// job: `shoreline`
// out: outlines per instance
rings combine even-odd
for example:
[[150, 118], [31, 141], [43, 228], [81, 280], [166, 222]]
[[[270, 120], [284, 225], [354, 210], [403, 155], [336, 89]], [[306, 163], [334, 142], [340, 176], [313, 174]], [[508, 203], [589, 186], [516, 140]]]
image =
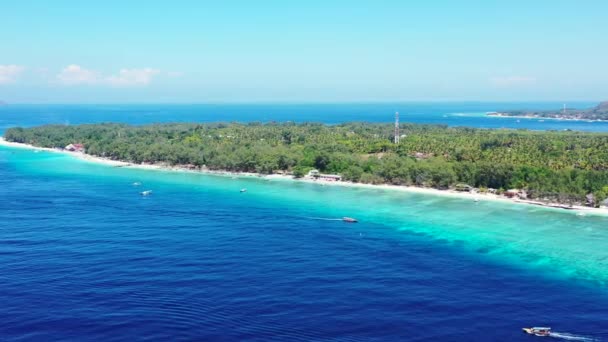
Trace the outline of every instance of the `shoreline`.
[[509, 118], [522, 119], [535, 120], [533, 119], [542, 120], [547, 120], [570, 121], [593, 122], [598, 122], [600, 123], [604, 122], [608, 122], [608, 120], [596, 119], [585, 119], [571, 118], [549, 117], [534, 116], [516, 115], [506, 115], [499, 112], [492, 112], [484, 114], [489, 117], [500, 118]]
[[451, 189], [442, 190], [433, 188], [400, 185], [355, 183], [346, 181], [328, 181], [309, 178], [301, 178], [297, 179], [290, 175], [274, 174], [267, 175], [263, 174], [244, 172], [223, 171], [219, 170], [192, 169], [184, 167], [155, 164], [137, 164], [89, 155], [81, 152], [72, 152], [50, 148], [38, 147], [32, 145], [5, 141], [4, 137], [0, 137], [0, 146], [59, 153], [92, 163], [115, 167], [188, 173], [195, 173], [228, 177], [251, 177], [275, 180], [310, 183], [325, 186], [337, 186], [387, 190], [450, 197], [472, 200], [476, 202], [481, 201], [491, 201], [516, 204], [522, 204], [573, 212], [580, 214], [584, 212], [608, 216], [608, 208], [599, 208], [550, 202], [544, 202], [526, 199], [510, 198], [496, 194], [458, 191]]

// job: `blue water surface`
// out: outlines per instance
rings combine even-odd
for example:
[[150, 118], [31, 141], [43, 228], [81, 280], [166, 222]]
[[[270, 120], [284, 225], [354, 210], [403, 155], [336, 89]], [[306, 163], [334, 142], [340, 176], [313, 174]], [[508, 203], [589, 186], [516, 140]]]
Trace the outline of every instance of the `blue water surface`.
[[[521, 327], [548, 324], [558, 333], [554, 338], [602, 341], [608, 339], [607, 235], [608, 217], [580, 216], [564, 211], [498, 203], [474, 203], [461, 199], [370, 189], [356, 189], [252, 178], [236, 178], [119, 168], [88, 163], [62, 154], [0, 147], [0, 340], [7, 341], [533, 341], [539, 338], [522, 334]], [[135, 123], [170, 121], [216, 121], [209, 111], [196, 106], [164, 107], [145, 106], [134, 111], [104, 107], [37, 107], [30, 113], [27, 106], [9, 106], [1, 109], [2, 127], [46, 123], [116, 121]], [[370, 119], [384, 110], [361, 110], [344, 116], [350, 120], [383, 121]], [[432, 113], [465, 111], [460, 107], [451, 110], [430, 110], [427, 117], [442, 123], [443, 114]], [[226, 120], [249, 121], [244, 108], [236, 114], [226, 114]], [[284, 108], [259, 119], [263, 121], [280, 119]], [[338, 220], [343, 216], [357, 217], [361, 223], [347, 224]], [[502, 119], [470, 117], [477, 122], [507, 122]], [[303, 121], [323, 116], [320, 111], [303, 115]], [[141, 197], [142, 190], [154, 190], [151, 196]], [[462, 117], [455, 116], [448, 123], [456, 125]]]
[[[246, 104], [138, 105], [16, 105], [0, 106], [0, 135], [7, 127], [20, 126], [34, 126], [42, 124], [73, 124], [107, 122], [122, 122], [132, 124], [140, 124], [164, 122], [254, 122], [286, 121], [305, 122], [320, 122], [332, 124], [354, 121], [375, 122], [392, 122], [396, 111], [400, 112], [401, 122], [441, 124], [485, 128], [507, 128], [541, 130], [561, 130], [568, 129], [584, 131], [608, 131], [608, 122], [598, 122], [539, 119], [523, 119], [487, 116], [486, 112], [523, 109], [538, 110], [549, 110], [562, 107], [562, 103], [544, 102], [501, 103], [497, 102], [408, 102], [404, 103], [336, 104]], [[597, 104], [589, 102], [568, 103], [571, 108], [589, 108]]]

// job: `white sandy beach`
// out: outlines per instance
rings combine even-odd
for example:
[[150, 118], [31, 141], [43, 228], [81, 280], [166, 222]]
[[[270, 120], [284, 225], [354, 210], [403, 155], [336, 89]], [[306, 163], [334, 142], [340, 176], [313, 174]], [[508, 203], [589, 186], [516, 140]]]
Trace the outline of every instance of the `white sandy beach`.
[[[42, 148], [31, 145], [6, 141], [3, 137], [0, 137], [0, 146], [3, 146], [65, 154], [85, 161], [109, 166], [164, 171], [198, 173], [229, 177], [249, 177], [264, 178], [270, 180], [292, 181], [303, 182], [328, 186], [355, 187], [373, 189], [381, 189], [439, 196], [445, 196], [454, 197], [476, 201], [492, 201], [540, 206], [550, 208], [563, 210], [565, 205], [558, 203], [548, 203], [531, 200], [516, 199], [489, 193], [464, 192], [452, 190], [442, 190], [431, 188], [426, 188], [420, 187], [382, 184], [378, 185], [372, 184], [356, 183], [344, 181], [328, 181], [305, 178], [295, 179], [293, 176], [276, 174], [270, 175], [265, 175], [253, 173], [222, 171], [198, 169], [194, 170], [182, 167], [154, 164], [136, 164], [88, 155], [84, 153], [72, 152], [49, 148]], [[581, 206], [568, 207], [569, 211], [578, 213], [582, 212], [608, 216], [608, 208], [596, 208]]]

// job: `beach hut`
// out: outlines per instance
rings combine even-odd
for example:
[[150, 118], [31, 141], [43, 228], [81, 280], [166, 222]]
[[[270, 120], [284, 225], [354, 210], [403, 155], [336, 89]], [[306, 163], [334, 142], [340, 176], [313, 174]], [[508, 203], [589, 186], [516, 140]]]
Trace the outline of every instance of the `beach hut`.
[[527, 190], [521, 189], [518, 194], [518, 197], [521, 199], [527, 199], [528, 197], [528, 195], [526, 191]]
[[308, 172], [307, 176], [313, 178], [319, 177], [320, 174], [318, 170], [314, 169], [313, 169]]
[[328, 174], [320, 174], [319, 177], [319, 179], [326, 181], [341, 181], [341, 177], [340, 175]]
[[82, 144], [76, 143], [78, 144], [71, 144], [67, 145], [64, 149], [68, 151], [75, 152], [84, 152], [84, 145]]
[[589, 206], [593, 206], [595, 203], [595, 196], [591, 193], [590, 193], [586, 195], [586, 204]]
[[455, 189], [456, 191], [469, 192], [474, 189], [473, 188], [473, 187], [467, 184], [461, 183], [459, 183], [455, 185]]

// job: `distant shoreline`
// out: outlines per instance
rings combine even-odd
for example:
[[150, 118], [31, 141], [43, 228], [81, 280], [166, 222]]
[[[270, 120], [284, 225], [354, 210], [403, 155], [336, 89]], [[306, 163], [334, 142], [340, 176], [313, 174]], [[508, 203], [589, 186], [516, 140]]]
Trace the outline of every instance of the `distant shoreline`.
[[597, 106], [586, 109], [566, 109], [566, 104], [561, 110], [521, 111], [511, 111], [493, 112], [487, 113], [488, 116], [522, 118], [563, 120], [596, 122], [608, 121], [608, 100], [600, 103]]
[[273, 174], [269, 175], [254, 173], [201, 169], [191, 169], [186, 167], [154, 164], [137, 164], [89, 155], [85, 153], [73, 152], [49, 148], [36, 147], [32, 145], [5, 141], [4, 137], [0, 137], [0, 146], [43, 151], [65, 154], [89, 162], [114, 167], [120, 167], [138, 169], [203, 174], [230, 177], [252, 177], [270, 180], [277, 180], [309, 183], [324, 186], [337, 186], [392, 190], [397, 191], [453, 197], [475, 201], [494, 201], [508, 203], [516, 203], [565, 210], [580, 213], [584, 212], [608, 216], [608, 208], [599, 208], [551, 202], [544, 202], [524, 199], [510, 198], [490, 193], [485, 193], [458, 191], [451, 189], [442, 190], [433, 188], [401, 185], [356, 183], [344, 181], [328, 181], [309, 178], [295, 178], [291, 175]]
[[535, 119], [542, 120], [547, 120], [570, 121], [594, 122], [608, 122], [608, 120], [594, 119], [566, 118], [568, 117], [547, 117], [537, 116], [529, 115], [531, 116], [521, 115], [510, 115], [500, 112], [490, 112], [485, 115], [491, 117], [503, 118], [507, 118], [526, 119], [531, 120]]

